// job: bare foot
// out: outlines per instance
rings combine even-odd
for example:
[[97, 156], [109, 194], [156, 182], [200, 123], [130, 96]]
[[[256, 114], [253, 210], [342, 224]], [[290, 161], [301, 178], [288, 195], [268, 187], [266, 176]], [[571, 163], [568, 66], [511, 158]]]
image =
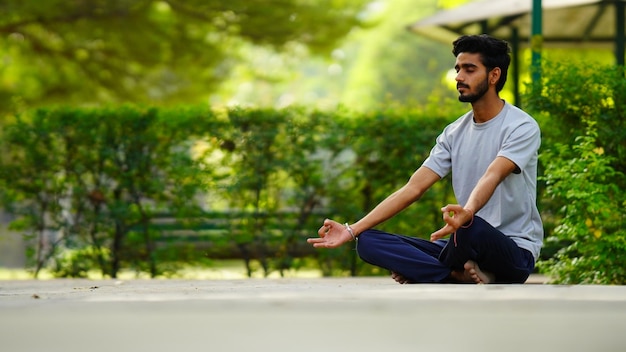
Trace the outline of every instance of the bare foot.
[[464, 265], [465, 272], [469, 274], [470, 278], [477, 284], [488, 284], [495, 281], [495, 278], [493, 274], [480, 270], [480, 269], [477, 263], [469, 259]]
[[395, 272], [392, 272], [391, 275], [392, 279], [401, 284], [406, 284], [411, 282], [403, 276]]
[[482, 271], [479, 267], [477, 263], [469, 259], [464, 265], [464, 271], [453, 271], [451, 274], [452, 279], [458, 282], [464, 283], [487, 284], [495, 281], [494, 275], [490, 273]]

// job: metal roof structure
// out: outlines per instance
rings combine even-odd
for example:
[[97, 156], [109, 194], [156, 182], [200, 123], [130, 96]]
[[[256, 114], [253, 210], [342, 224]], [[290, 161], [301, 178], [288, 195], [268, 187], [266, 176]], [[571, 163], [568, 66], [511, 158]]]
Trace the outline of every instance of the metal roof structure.
[[[517, 29], [519, 41], [524, 45], [530, 42], [531, 30], [532, 0], [484, 0], [469, 3], [449, 10], [442, 11], [410, 25], [408, 30], [441, 41], [450, 42], [460, 35], [486, 33], [503, 39], [512, 37], [512, 28]], [[543, 16], [543, 33], [545, 47], [564, 47], [585, 45], [585, 47], [609, 47], [615, 43], [620, 31], [618, 13], [623, 17], [626, 0], [542, 0]], [[620, 33], [624, 33], [624, 24], [622, 20]]]
[[[542, 0], [542, 46], [548, 48], [614, 48], [617, 65], [624, 65], [625, 25], [626, 0]], [[420, 35], [439, 41], [450, 43], [460, 35], [485, 33], [511, 42], [515, 54], [519, 47], [530, 47], [532, 22], [533, 0], [480, 0], [439, 12], [429, 17], [420, 20], [408, 26], [408, 30]], [[515, 88], [517, 96], [517, 83]]]

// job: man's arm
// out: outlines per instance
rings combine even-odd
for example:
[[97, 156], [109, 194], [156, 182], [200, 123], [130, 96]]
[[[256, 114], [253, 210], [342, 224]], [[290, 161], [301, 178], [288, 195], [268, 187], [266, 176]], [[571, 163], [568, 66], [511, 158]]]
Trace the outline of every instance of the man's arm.
[[502, 157], [497, 157], [489, 166], [472, 191], [467, 202], [464, 206], [458, 205], [448, 205], [442, 208], [443, 218], [446, 224], [443, 228], [431, 234], [431, 240], [436, 240], [455, 232], [460, 227], [471, 220], [476, 212], [478, 212], [490, 199], [498, 185], [517, 168], [517, 165], [509, 159]]
[[428, 189], [441, 178], [431, 169], [424, 167], [420, 167], [411, 177], [407, 183], [380, 203], [362, 219], [350, 226], [353, 232], [351, 235], [345, 226], [335, 221], [328, 219], [325, 220], [322, 226], [318, 231], [319, 238], [310, 238], [306, 240], [315, 247], [332, 248], [337, 247], [346, 242], [352, 240], [352, 235], [357, 236], [362, 232], [375, 226], [394, 216], [419, 199], [424, 193]]
[[355, 223], [351, 226], [356, 236], [366, 230], [374, 227], [391, 218], [419, 199], [430, 187], [440, 179], [439, 175], [427, 167], [420, 167], [411, 177], [407, 183], [376, 206], [373, 210], [360, 220]]

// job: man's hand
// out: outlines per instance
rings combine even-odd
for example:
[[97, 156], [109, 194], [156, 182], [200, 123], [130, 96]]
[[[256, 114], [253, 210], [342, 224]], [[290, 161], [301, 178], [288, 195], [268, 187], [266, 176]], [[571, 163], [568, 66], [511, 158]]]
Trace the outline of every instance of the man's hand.
[[457, 231], [457, 229], [466, 223], [471, 221], [474, 215], [472, 211], [464, 208], [457, 204], [450, 204], [440, 209], [443, 214], [443, 219], [447, 224], [439, 230], [431, 234], [431, 241], [434, 241], [440, 239]]
[[316, 248], [335, 248], [347, 242], [352, 240], [352, 237], [344, 225], [330, 219], [326, 219], [322, 227], [318, 231], [319, 238], [308, 238], [307, 242], [312, 244]]

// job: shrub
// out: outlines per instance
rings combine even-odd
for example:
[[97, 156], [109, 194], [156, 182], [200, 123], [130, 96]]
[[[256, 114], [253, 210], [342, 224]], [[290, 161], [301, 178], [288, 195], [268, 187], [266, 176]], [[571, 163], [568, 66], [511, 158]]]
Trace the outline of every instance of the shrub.
[[566, 65], [548, 62], [544, 64], [541, 91], [532, 90], [527, 98], [528, 104], [526, 108], [537, 118], [542, 128], [543, 138], [540, 153], [539, 205], [546, 231], [546, 242], [538, 267], [558, 283], [588, 283], [621, 284], [626, 283], [625, 262], [624, 258], [626, 235], [624, 231], [624, 218], [619, 210], [624, 204], [624, 198], [620, 191], [626, 184], [622, 172], [626, 167], [626, 121], [625, 117], [626, 105], [626, 81], [623, 67], [608, 66], [571, 62]]
[[625, 204], [624, 196], [617, 185], [619, 179], [623, 179], [623, 174], [614, 170], [611, 164], [612, 157], [604, 155], [604, 149], [597, 146], [597, 132], [591, 122], [586, 135], [576, 139], [577, 144], [572, 146], [557, 145], [554, 151], [548, 151], [541, 155], [546, 168], [544, 179], [547, 186], [547, 195], [560, 199], [563, 205], [560, 211], [562, 217], [549, 240], [558, 242], [564, 246], [552, 258], [540, 263], [540, 268], [558, 283], [569, 284], [583, 283], [588, 284], [626, 284], [626, 231], [623, 227], [625, 215], [620, 210]]

